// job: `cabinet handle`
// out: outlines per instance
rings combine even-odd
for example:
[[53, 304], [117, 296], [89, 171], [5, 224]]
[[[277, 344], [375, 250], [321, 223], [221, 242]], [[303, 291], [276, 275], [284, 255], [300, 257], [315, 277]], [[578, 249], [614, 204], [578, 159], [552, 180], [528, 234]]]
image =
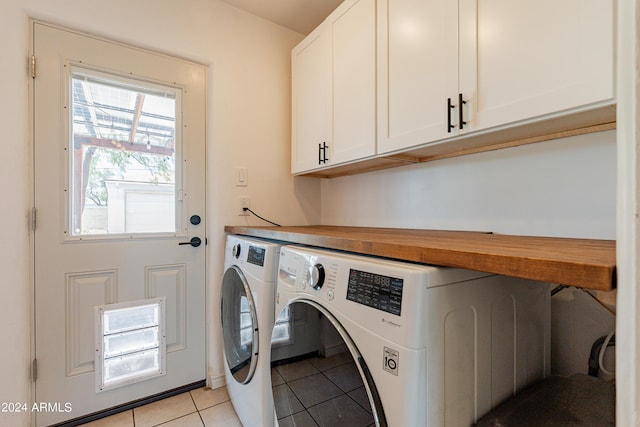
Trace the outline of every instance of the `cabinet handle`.
[[318, 144], [319, 148], [318, 153], [318, 162], [319, 164], [323, 164], [327, 162], [328, 161], [327, 154], [327, 149], [328, 147], [325, 141], [321, 144]]
[[467, 123], [467, 122], [463, 120], [463, 105], [467, 103], [463, 98], [463, 97], [462, 93], [459, 93], [459, 98], [458, 96], [459, 104], [459, 129], [463, 129], [464, 125], [468, 124]]
[[447, 103], [447, 132], [451, 134], [451, 130], [455, 127], [451, 122], [451, 110], [455, 108], [455, 107], [451, 102], [451, 98], [448, 98]]

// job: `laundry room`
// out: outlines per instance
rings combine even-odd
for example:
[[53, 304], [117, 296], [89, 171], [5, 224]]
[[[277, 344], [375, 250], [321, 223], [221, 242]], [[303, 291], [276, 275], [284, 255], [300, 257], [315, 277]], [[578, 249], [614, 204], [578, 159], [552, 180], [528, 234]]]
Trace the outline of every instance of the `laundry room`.
[[[507, 107], [494, 114], [473, 108], [476, 97], [484, 94], [443, 94], [449, 84], [449, 69], [442, 69], [436, 88], [395, 86], [403, 95], [435, 90], [439, 137], [424, 132], [422, 141], [439, 140], [433, 144], [410, 144], [402, 128], [419, 119], [411, 112], [430, 108], [421, 102], [407, 108], [379, 85], [414, 81], [407, 67], [385, 67], [383, 62], [410, 58], [392, 48], [375, 50], [386, 39], [389, 44], [393, 37], [421, 37], [420, 29], [407, 25], [401, 33], [357, 32], [359, 42], [374, 49], [351, 55], [346, 47], [322, 58], [342, 62], [328, 73], [351, 70], [361, 78], [319, 81], [298, 94], [300, 74], [314, 70], [313, 60], [293, 68], [296, 49], [323, 32], [317, 29], [341, 2], [310, 1], [305, 8], [282, 0], [289, 9], [261, 8], [241, 0], [115, 1], [5, 0], [0, 8], [0, 44], [3, 55], [1, 121], [7, 160], [1, 172], [11, 201], [3, 208], [3, 219], [9, 225], [3, 248], [5, 294], [0, 304], [5, 341], [12, 343], [11, 350], [3, 351], [0, 426], [53, 425], [102, 413], [87, 422], [118, 412], [138, 425], [157, 425], [189, 416], [195, 425], [214, 425], [213, 408], [222, 407], [237, 424], [220, 315], [229, 236], [246, 232], [250, 240], [268, 237], [282, 242], [339, 250], [356, 257], [373, 255], [413, 266], [442, 265], [527, 281], [532, 280], [547, 290], [548, 317], [536, 329], [533, 313], [529, 326], [544, 333], [544, 375], [579, 375], [600, 379], [612, 399], [614, 387], [617, 425], [636, 425], [639, 387], [635, 338], [640, 313], [633, 284], [637, 282], [634, 226], [636, 204], [634, 35], [640, 32], [628, 19], [638, 6], [631, 0], [606, 1], [608, 37], [567, 35], [569, 45], [582, 44], [563, 58], [552, 57], [559, 79], [590, 74], [575, 52], [610, 52], [607, 75], [597, 69], [598, 90], [610, 95], [597, 100], [577, 98], [577, 109], [561, 104], [549, 106], [562, 114], [523, 119]], [[65, 64], [73, 68], [69, 75], [102, 82], [105, 73], [113, 68], [81, 61], [78, 57], [54, 54], [55, 64], [39, 59], [35, 25], [150, 54], [151, 57], [176, 59], [186, 85], [198, 80], [203, 102], [194, 120], [177, 118], [186, 142], [200, 131], [201, 153], [177, 157], [185, 189], [176, 185], [177, 223], [183, 225], [169, 239], [173, 250], [179, 250], [171, 262], [151, 261], [158, 240], [136, 248], [126, 258], [139, 259], [141, 266], [129, 283], [128, 269], [107, 262], [117, 244], [127, 243], [121, 233], [94, 252], [100, 238], [85, 238], [56, 218], [67, 215], [68, 174], [48, 169], [49, 161], [72, 158], [64, 144], [43, 158], [38, 152], [42, 135], [62, 140], [71, 123], [63, 101], [43, 115], [34, 101], [54, 70], [62, 76], [51, 79], [57, 86], [50, 93], [63, 99], [73, 89], [64, 82]], [[195, 377], [183, 380], [192, 390], [161, 384], [169, 377], [159, 364], [158, 378], [132, 380], [122, 387], [102, 391], [96, 388], [97, 311], [112, 304], [128, 304], [152, 297], [159, 300], [158, 312], [188, 320], [194, 332], [182, 323], [162, 325], [161, 319], [144, 327], [166, 329], [167, 369], [195, 340], [203, 349], [201, 358], [182, 361], [198, 367]], [[100, 412], [174, 389], [195, 396], [196, 391], [226, 396], [201, 409], [196, 397], [188, 403], [194, 407], [162, 420], [145, 423], [135, 404], [108, 414]], [[350, 322], [311, 298], [311, 304], [293, 312], [303, 324], [306, 317], [320, 321], [322, 354], [356, 354], [342, 332], [360, 344]], [[527, 65], [498, 58], [477, 76], [495, 73], [506, 85], [501, 99], [486, 98], [498, 107], [510, 93], [546, 93], [546, 88], [527, 83]], [[183, 85], [179, 80], [137, 78], [135, 73], [116, 72], [116, 88], [129, 90], [138, 83], [149, 84], [139, 98], [161, 95], [187, 105], [189, 91], [166, 95]], [[338, 290], [339, 267], [327, 254], [322, 273], [301, 253], [291, 266], [329, 284], [321, 292]], [[465, 244], [507, 241], [523, 251], [534, 251], [546, 263], [534, 265], [530, 253], [502, 259], [502, 248], [490, 261], [486, 251]], [[540, 15], [564, 19], [575, 8], [583, 19], [568, 19], [572, 26], [604, 15], [592, 13], [582, 0], [552, 15], [555, 5], [538, 6]], [[75, 249], [80, 263], [67, 268], [57, 249], [44, 250], [40, 239], [52, 217], [63, 228], [46, 237], [64, 250]], [[303, 125], [318, 130], [332, 117], [331, 139], [314, 141], [310, 147], [293, 149], [292, 141], [304, 134]], [[191, 254], [202, 258], [201, 292], [193, 301], [181, 297], [188, 295]], [[379, 32], [393, 0], [350, 2], [376, 18]], [[341, 235], [296, 237], [294, 232], [266, 235], [288, 227], [338, 227]], [[415, 357], [411, 342], [404, 347], [392, 336], [375, 357]], [[422, 242], [416, 259], [394, 246], [402, 238], [416, 240], [420, 232], [437, 232]], [[391, 243], [370, 242], [352, 230], [402, 230]], [[526, 41], [531, 62], [545, 62], [537, 44], [559, 36], [551, 31]], [[84, 378], [91, 388], [73, 391], [75, 385], [47, 385], [53, 368], [66, 381]], [[336, 21], [335, 40], [364, 25], [362, 20]], [[382, 364], [364, 368], [356, 359], [350, 371], [403, 379], [383, 370]], [[140, 151], [160, 151], [149, 130], [139, 133]], [[487, 13], [517, 13], [517, 7], [508, 2], [487, 3]], [[363, 383], [353, 400], [376, 401], [377, 392]], [[339, 137], [372, 145], [334, 149]], [[484, 120], [495, 133], [458, 128]], [[57, 285], [60, 307], [39, 295]], [[342, 100], [361, 95], [369, 102], [340, 108]], [[360, 268], [357, 280], [363, 290], [373, 267]], [[41, 131], [39, 117], [51, 117], [55, 131]], [[337, 100], [314, 105], [307, 100], [330, 93]], [[54, 334], [61, 339], [37, 335], [50, 319]], [[303, 276], [286, 274], [275, 264], [282, 284]], [[504, 40], [497, 27], [485, 34], [486, 40]], [[79, 314], [71, 310], [78, 299], [91, 307]], [[376, 309], [386, 321], [396, 315], [391, 308]], [[401, 416], [387, 409], [374, 416], [374, 424], [382, 425], [380, 415]], [[496, 123], [496, 116], [522, 125], [514, 128]], [[201, 179], [187, 178], [197, 160]], [[49, 181], [57, 188], [40, 193], [39, 183]], [[298, 297], [282, 292], [281, 308]], [[281, 356], [280, 371], [298, 356]], [[386, 269], [375, 270], [380, 278], [394, 278]], [[430, 72], [423, 62], [415, 67], [416, 74]], [[57, 201], [45, 208], [41, 193]], [[394, 247], [392, 255], [375, 252], [383, 247]], [[49, 269], [64, 264], [67, 270], [49, 274]], [[102, 47], [92, 53], [98, 58], [109, 54]], [[581, 97], [589, 92], [582, 85], [573, 95]], [[456, 253], [448, 265], [441, 252]], [[158, 291], [178, 284], [174, 293]], [[118, 394], [137, 397], [118, 402]], [[543, 108], [551, 104], [543, 99], [536, 101]], [[310, 154], [311, 166], [300, 160]], [[429, 287], [442, 293], [447, 286]], [[368, 122], [378, 126], [362, 131]]]

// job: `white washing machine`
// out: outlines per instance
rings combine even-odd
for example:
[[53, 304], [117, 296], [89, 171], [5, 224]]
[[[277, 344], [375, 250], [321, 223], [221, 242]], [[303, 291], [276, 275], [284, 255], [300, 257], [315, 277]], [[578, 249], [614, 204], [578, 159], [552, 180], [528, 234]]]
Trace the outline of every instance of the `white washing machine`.
[[226, 385], [232, 403], [237, 414], [244, 426], [268, 426], [273, 424], [273, 407], [270, 388], [270, 340], [274, 319], [274, 301], [280, 244], [273, 242], [228, 235], [226, 244], [224, 273], [221, 290], [221, 318], [223, 333]]
[[[290, 311], [289, 341], [272, 345], [272, 360], [277, 371], [273, 388], [276, 416], [281, 424], [308, 422], [311, 417], [318, 425], [437, 426], [469, 426], [493, 407], [526, 385], [549, 375], [550, 339], [550, 297], [548, 284], [459, 269], [434, 267], [285, 245], [281, 250], [276, 297], [276, 314]], [[330, 390], [326, 396], [316, 396], [324, 389]], [[348, 351], [340, 354], [340, 346]], [[339, 361], [327, 363], [335, 357]]]

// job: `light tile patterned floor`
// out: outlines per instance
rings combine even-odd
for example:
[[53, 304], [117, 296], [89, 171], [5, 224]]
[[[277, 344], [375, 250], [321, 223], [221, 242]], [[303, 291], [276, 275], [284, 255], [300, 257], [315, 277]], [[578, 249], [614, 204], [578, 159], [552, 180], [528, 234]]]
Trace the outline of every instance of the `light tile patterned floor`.
[[89, 427], [152, 427], [156, 426], [173, 427], [242, 427], [230, 401], [225, 387], [216, 389], [202, 388], [171, 397], [83, 425]]

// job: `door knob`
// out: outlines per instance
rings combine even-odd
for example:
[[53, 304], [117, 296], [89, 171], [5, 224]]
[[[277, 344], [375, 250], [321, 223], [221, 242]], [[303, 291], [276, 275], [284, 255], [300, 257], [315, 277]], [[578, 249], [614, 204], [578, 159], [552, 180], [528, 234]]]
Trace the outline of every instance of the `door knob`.
[[200, 246], [202, 242], [200, 238], [198, 237], [193, 237], [187, 242], [180, 242], [179, 245], [191, 245], [192, 247], [196, 247]]

